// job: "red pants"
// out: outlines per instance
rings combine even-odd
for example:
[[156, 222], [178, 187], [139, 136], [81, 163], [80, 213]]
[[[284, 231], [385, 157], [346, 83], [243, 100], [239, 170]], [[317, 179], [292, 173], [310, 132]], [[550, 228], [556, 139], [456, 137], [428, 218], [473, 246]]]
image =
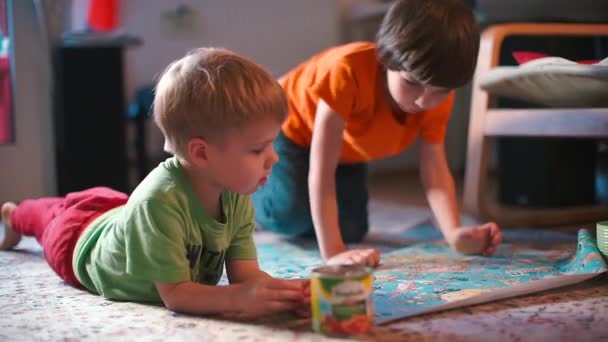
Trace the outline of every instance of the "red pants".
[[95, 218], [108, 211], [127, 202], [128, 196], [108, 188], [97, 187], [79, 192], [70, 193], [65, 197], [56, 197], [27, 200], [19, 204], [11, 217], [11, 225], [14, 231], [27, 236], [35, 236], [43, 248], [45, 257], [51, 268], [63, 279], [68, 283], [78, 287], [82, 287], [74, 273], [72, 265], [72, 259], [76, 243], [79, 237], [85, 229]]

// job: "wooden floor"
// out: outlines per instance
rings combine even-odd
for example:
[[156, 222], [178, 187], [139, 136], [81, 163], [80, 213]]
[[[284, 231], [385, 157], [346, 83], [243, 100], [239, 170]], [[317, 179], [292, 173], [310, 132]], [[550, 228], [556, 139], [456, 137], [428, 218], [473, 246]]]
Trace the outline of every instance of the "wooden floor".
[[[390, 202], [397, 204], [421, 206], [426, 206], [427, 204], [424, 192], [420, 180], [417, 169], [397, 172], [395, 171], [372, 174], [369, 179], [369, 185], [370, 197], [374, 199]], [[462, 189], [459, 181], [458, 189]]]
[[[421, 184], [419, 175], [417, 170], [407, 170], [405, 171], [396, 171], [380, 172], [371, 174], [369, 180], [369, 186], [370, 198], [376, 200], [404, 206], [429, 207]], [[537, 226], [530, 224], [524, 224], [525, 227], [530, 228], [557, 230], [569, 232], [574, 232], [583, 227], [591, 228], [590, 230], [594, 231], [595, 222], [590, 222], [582, 221], [578, 223], [565, 225], [547, 226]], [[459, 207], [462, 211], [463, 177], [456, 173], [454, 178]], [[493, 174], [488, 179], [488, 186], [489, 196], [497, 196], [497, 179]], [[608, 220], [608, 210], [606, 217]]]

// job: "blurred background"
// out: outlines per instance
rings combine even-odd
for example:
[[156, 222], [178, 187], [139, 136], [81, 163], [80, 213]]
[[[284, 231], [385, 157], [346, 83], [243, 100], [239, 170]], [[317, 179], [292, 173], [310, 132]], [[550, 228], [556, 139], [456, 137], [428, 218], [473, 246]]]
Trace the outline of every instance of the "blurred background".
[[[70, 192], [96, 185], [104, 185], [129, 192], [147, 172], [165, 158], [162, 137], [148, 116], [155, 79], [168, 63], [195, 47], [216, 46], [228, 48], [255, 60], [278, 77], [307, 58], [331, 46], [358, 40], [373, 40], [379, 24], [391, 1], [355, 0], [200, 0], [178, 1], [148, 0], [0, 0], [0, 201]], [[498, 167], [498, 181], [507, 192], [501, 192], [500, 199], [506, 204], [534, 206], [557, 206], [598, 201], [603, 188], [598, 185], [606, 164], [606, 143], [601, 141], [536, 141], [512, 139], [498, 142], [495, 165], [513, 165], [512, 160], [525, 160], [524, 176], [531, 181], [521, 182], [521, 170]], [[521, 21], [608, 22], [608, 1], [586, 0], [573, 1], [533, 0], [471, 0], [466, 3], [473, 8], [482, 28], [496, 23]], [[516, 38], [506, 42], [501, 60], [502, 64], [514, 64], [511, 54], [515, 50], [528, 49], [574, 59], [593, 59], [608, 55], [606, 39], [534, 40]], [[448, 161], [458, 178], [462, 176], [465, 165], [470, 97], [470, 85], [459, 90], [446, 138]], [[407, 175], [417, 173], [417, 148], [412, 148], [401, 155], [372, 163], [370, 177], [388, 174]], [[571, 194], [569, 198], [556, 199], [546, 187], [538, 187], [539, 179], [547, 179], [546, 168], [557, 169], [571, 166], [581, 172], [548, 179], [550, 186], [566, 182], [582, 183], [580, 193]], [[499, 106], [516, 107], [523, 104], [502, 99]]]

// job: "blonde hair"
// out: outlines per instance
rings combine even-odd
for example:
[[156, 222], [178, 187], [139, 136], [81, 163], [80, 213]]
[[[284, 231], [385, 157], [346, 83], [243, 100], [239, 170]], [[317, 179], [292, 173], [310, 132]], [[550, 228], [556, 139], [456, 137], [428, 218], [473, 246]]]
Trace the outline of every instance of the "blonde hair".
[[262, 119], [273, 119], [280, 123], [284, 120], [287, 114], [287, 100], [283, 89], [269, 72], [254, 62], [225, 49], [213, 48], [200, 48], [192, 51], [182, 58], [170, 64], [163, 73], [156, 87], [153, 109], [155, 122], [161, 130], [172, 153], [180, 157], [187, 157], [187, 144], [193, 138], [200, 137], [212, 141], [221, 141], [231, 130], [245, 127], [252, 122]]

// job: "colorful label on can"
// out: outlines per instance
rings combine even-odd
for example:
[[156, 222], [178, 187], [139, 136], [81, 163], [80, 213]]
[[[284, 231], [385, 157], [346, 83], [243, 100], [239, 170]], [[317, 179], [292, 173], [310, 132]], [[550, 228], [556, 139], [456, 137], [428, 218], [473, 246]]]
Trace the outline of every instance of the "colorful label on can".
[[330, 335], [351, 335], [365, 333], [372, 327], [374, 318], [373, 305], [371, 298], [373, 288], [371, 271], [358, 272], [358, 275], [346, 275], [326, 274], [322, 272], [325, 268], [313, 273], [311, 286], [313, 325], [313, 330]]

